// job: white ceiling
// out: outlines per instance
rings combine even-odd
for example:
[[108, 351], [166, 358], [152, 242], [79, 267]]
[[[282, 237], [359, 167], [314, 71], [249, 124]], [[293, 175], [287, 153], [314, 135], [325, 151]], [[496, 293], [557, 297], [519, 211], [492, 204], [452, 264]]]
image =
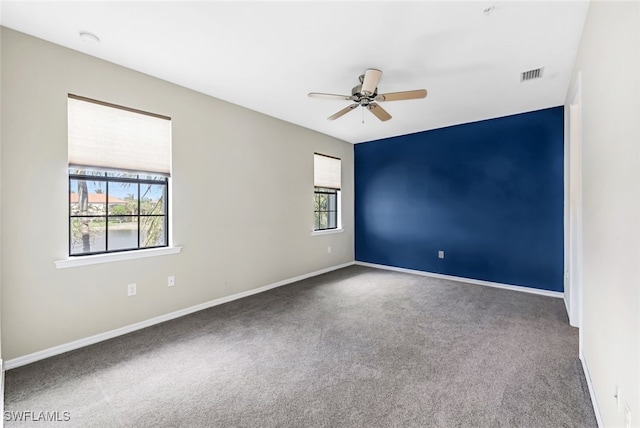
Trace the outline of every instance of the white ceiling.
[[[0, 18], [2, 25], [148, 74], [248, 108], [353, 143], [372, 140], [556, 106], [564, 102], [589, 3], [585, 1], [486, 1], [436, 1], [272, 2], [218, 1], [214, 2], [156, 1], [135, 2], [59, 1], [31, 2], [3, 1]], [[378, 68], [384, 73], [378, 87], [380, 93], [427, 88], [427, 99], [381, 103], [394, 118], [383, 123], [361, 107], [332, 122], [325, 119], [351, 102], [307, 98], [308, 91], [348, 94], [366, 68]], [[542, 79], [520, 83], [520, 72], [544, 66]], [[81, 41], [78, 34], [81, 30], [91, 31], [102, 40], [97, 45]], [[493, 12], [486, 14], [484, 9], [493, 6]]]

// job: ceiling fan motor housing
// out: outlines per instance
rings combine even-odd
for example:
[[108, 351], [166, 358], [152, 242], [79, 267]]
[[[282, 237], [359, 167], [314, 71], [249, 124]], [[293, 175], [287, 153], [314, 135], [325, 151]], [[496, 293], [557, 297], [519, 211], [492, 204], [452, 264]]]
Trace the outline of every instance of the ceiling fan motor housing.
[[[368, 105], [372, 102], [374, 102], [377, 95], [377, 86], [374, 93], [370, 95], [366, 95], [361, 92], [362, 88], [362, 84], [352, 87], [352, 99], [363, 107]], [[363, 76], [360, 76], [362, 81]]]

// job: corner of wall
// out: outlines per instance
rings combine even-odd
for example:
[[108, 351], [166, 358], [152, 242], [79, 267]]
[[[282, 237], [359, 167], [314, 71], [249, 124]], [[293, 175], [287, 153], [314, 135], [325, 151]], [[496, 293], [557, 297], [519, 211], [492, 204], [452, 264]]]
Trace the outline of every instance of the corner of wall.
[[587, 363], [581, 350], [580, 349], [579, 355], [579, 359], [581, 363], [588, 388], [588, 390], [594, 411], [598, 427], [604, 427], [599, 409], [596, 398], [595, 393]]

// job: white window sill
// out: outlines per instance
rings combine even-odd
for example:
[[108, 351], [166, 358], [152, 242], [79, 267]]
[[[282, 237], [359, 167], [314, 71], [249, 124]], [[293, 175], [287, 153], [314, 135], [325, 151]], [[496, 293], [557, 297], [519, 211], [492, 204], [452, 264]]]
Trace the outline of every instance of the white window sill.
[[326, 235], [339, 233], [343, 233], [345, 229], [341, 228], [337, 228], [339, 229], [330, 229], [326, 230], [312, 231], [311, 234], [313, 236]]
[[160, 256], [180, 253], [183, 248], [179, 246], [177, 247], [167, 247], [139, 250], [105, 254], [91, 255], [87, 256], [69, 257], [68, 259], [60, 260], [54, 262], [57, 269], [61, 269], [68, 268], [113, 262], [118, 261], [128, 260]]

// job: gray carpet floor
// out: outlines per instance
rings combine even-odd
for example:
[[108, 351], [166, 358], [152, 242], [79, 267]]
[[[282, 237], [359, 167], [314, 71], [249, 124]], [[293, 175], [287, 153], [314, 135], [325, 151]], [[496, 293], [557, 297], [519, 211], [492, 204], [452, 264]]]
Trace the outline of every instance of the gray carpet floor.
[[91, 346], [6, 372], [5, 411], [68, 412], [68, 422], [5, 422], [6, 427], [493, 427], [597, 427], [578, 353], [578, 330], [569, 326], [563, 301], [553, 298], [369, 268], [353, 266], [219, 306]]

